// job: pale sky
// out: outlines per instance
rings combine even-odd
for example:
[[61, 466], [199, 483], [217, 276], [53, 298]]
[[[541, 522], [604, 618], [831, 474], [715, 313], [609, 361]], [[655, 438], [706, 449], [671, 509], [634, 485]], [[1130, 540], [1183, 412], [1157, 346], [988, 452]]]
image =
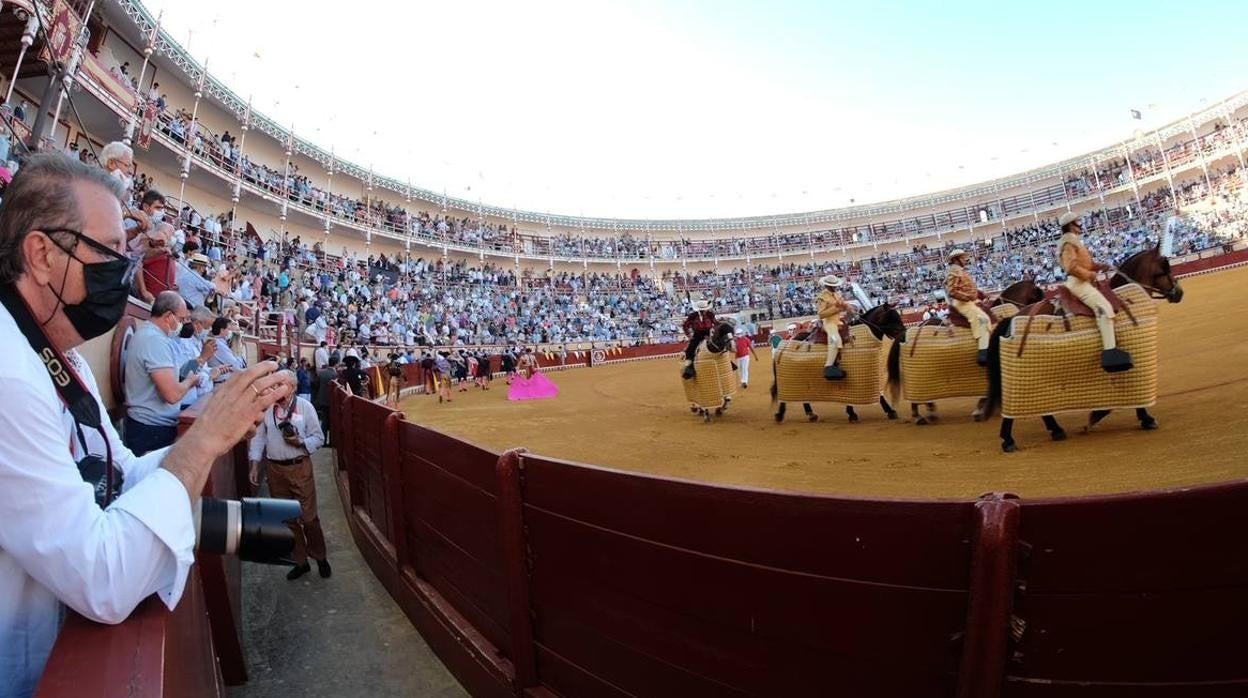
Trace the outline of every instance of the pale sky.
[[[380, 174], [486, 204], [573, 215], [699, 218], [809, 211], [919, 194], [1006, 175], [1108, 145], [1246, 89], [1248, 2], [1052, 1], [1041, 3], [811, 0], [803, 1], [670, 0], [644, 3], [621, 0], [478, 0], [383, 2], [146, 0], [151, 13], [164, 12], [162, 25], [219, 79], [298, 135]], [[1130, 119], [1132, 108], [1146, 112], [1144, 122]]]

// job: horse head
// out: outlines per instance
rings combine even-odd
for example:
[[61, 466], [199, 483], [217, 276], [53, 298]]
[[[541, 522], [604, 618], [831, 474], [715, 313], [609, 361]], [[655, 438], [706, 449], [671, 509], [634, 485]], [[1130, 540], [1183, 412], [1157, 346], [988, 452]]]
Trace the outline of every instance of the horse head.
[[1033, 279], [1027, 278], [1014, 283], [1002, 291], [994, 305], [1008, 302], [1021, 307], [1027, 306], [1044, 300], [1044, 291]]
[[717, 319], [716, 324], [710, 335], [706, 341], [706, 347], [709, 352], [718, 354], [726, 350], [732, 345], [732, 341], [736, 327], [736, 321], [732, 318], [725, 317]]
[[903, 341], [906, 331], [906, 327], [899, 311], [891, 303], [885, 302], [869, 310], [861, 316], [860, 320], [869, 327], [877, 339], [882, 339], [885, 335], [898, 342]]
[[1180, 303], [1183, 296], [1182, 287], [1173, 275], [1169, 259], [1161, 254], [1159, 241], [1156, 246], [1141, 251], [1130, 256], [1118, 266], [1118, 273], [1111, 284], [1115, 287], [1131, 282], [1139, 284], [1153, 297], [1166, 299], [1170, 303]]

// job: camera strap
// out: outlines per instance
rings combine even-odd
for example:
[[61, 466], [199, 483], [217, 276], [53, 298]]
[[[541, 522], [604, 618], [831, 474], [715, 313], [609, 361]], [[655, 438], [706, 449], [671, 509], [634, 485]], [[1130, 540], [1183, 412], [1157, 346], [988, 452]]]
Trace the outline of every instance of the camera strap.
[[[110, 443], [102, 427], [102, 419], [98, 401], [88, 390], [63, 354], [52, 346], [25, 302], [18, 293], [14, 284], [0, 285], [0, 301], [8, 311], [32, 348], [42, 361], [60, 398], [74, 419], [79, 438], [86, 457], [86, 445], [79, 425], [98, 430], [104, 440], [107, 454], [104, 476], [105, 482], [102, 508], [110, 504], [114, 496], [114, 470]], [[98, 487], [99, 474], [85, 472], [80, 462], [79, 471], [88, 483]]]

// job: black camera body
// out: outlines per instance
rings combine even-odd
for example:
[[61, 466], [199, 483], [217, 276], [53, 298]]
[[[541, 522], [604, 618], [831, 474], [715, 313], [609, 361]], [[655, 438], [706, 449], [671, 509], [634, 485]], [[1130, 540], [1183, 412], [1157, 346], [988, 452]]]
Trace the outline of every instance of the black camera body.
[[296, 437], [298, 434], [297, 430], [289, 420], [285, 420], [276, 425], [284, 438], [289, 439]]

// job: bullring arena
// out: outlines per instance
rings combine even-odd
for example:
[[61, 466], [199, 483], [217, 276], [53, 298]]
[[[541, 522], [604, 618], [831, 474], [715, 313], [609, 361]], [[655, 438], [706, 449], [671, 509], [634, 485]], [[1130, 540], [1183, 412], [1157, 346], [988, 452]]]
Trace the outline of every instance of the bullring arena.
[[1160, 386], [1155, 414], [1163, 428], [1143, 433], [1129, 411], [1113, 415], [1088, 434], [1080, 433], [1087, 415], [1067, 414], [1058, 418], [1072, 435], [1067, 442], [1051, 443], [1039, 420], [1020, 421], [1016, 437], [1026, 448], [1010, 455], [999, 452], [996, 420], [972, 422], [973, 398], [941, 401], [937, 424], [919, 427], [904, 420], [909, 408], [895, 405], [903, 419], [889, 422], [879, 408], [858, 408], [862, 422], [849, 425], [841, 405], [814, 404], [821, 420], [809, 424], [799, 411], [790, 413], [783, 424], [775, 424], [768, 389], [772, 382], [769, 346], [759, 346], [749, 389], [738, 392], [726, 414], [708, 425], [685, 409], [677, 357], [547, 373], [562, 389], [556, 400], [508, 403], [504, 390], [457, 392], [453, 403], [441, 405], [429, 395], [406, 398], [402, 407], [409, 419], [500, 451], [519, 446], [547, 456], [679, 478], [794, 491], [866, 496], [972, 498], [989, 491], [1006, 491], [1030, 497], [1102, 494], [1206, 484], [1248, 476], [1248, 344], [1248, 318], [1229, 309], [1248, 282], [1248, 267], [1191, 277], [1183, 282], [1187, 295], [1180, 305], [1160, 304]]
[[[601, 4], [392, 3], [332, 21], [276, 3], [10, 0], [0, 3], [0, 197], [31, 180], [22, 173], [39, 151], [56, 150], [121, 188], [126, 254], [130, 275], [101, 296], [127, 297], [122, 321], [73, 349], [90, 365], [111, 421], [145, 425], [135, 400], [160, 401], [163, 437], [195, 429], [221, 395], [266, 396], [228, 382], [269, 360], [286, 366], [324, 431], [319, 443], [301, 402], [268, 413], [283, 443], [223, 439], [200, 495], [230, 500], [271, 495], [282, 467], [308, 473], [291, 492], [327, 539], [316, 565], [258, 566], [197, 547], [181, 592], [145, 598], [107, 627], [58, 597], [60, 631], [34, 695], [269, 696], [701, 697], [998, 698], [1217, 698], [1248, 695], [1248, 323], [1248, 100], [1239, 59], [1211, 38], [1248, 22], [1244, 7], [1180, 8], [1198, 19], [1202, 52], [1187, 57], [1145, 42], [1125, 51], [1091, 31], [1060, 56], [1050, 37], [1112, 20], [1127, 36], [1167, 39], [1176, 21], [1099, 7], [1011, 8], [966, 20], [955, 7], [875, 14], [886, 31], [854, 31], [833, 2], [795, 9], [766, 4], [719, 58], [699, 67], [661, 58], [665, 42], [698, 54], [726, 15], [716, 5], [698, 26], [659, 22], [670, 43], [610, 22], [609, 41], [575, 43], [536, 34]], [[1012, 320], [1013, 376], [1040, 374], [1022, 347], [1091, 347], [1037, 393], [1143, 394], [1159, 429], [1126, 406], [1087, 430], [1088, 412], [1058, 414], [1068, 438], [1051, 439], [1036, 407], [1007, 386], [1019, 450], [1005, 453], [1001, 414], [975, 421], [976, 397], [942, 399], [923, 425], [881, 384], [899, 419], [874, 404], [813, 403], [814, 421], [792, 400], [777, 420], [770, 336], [825, 313], [832, 288], [874, 324], [848, 328], [841, 385], [822, 345], [781, 344], [789, 396], [853, 385], [871, 350], [908, 349], [915, 375], [957, 363], [972, 377], [935, 376], [926, 389], [967, 390], [1001, 357], [946, 327], [945, 355], [925, 366], [916, 341], [892, 345], [921, 319], [947, 317], [968, 283], [990, 298], [1019, 280], [1050, 291], [1085, 274], [1064, 256], [1074, 235], [1109, 284], [1128, 276], [1143, 323], [1120, 311], [1118, 339], [1141, 359], [1133, 374], [1104, 371], [1093, 318]], [[755, 342], [750, 381], [731, 398], [681, 378], [686, 340], [706, 334], [697, 374], [721, 388], [734, 331]], [[472, 369], [461, 353], [489, 362], [489, 387], [428, 394], [425, 373]], [[167, 366], [142, 363], [167, 337], [176, 347], [182, 400], [145, 390]], [[502, 364], [532, 348], [544, 380], [524, 379], [513, 402]], [[812, 39], [777, 45], [766, 24], [776, 18], [815, 29]], [[822, 48], [846, 46], [866, 41], [802, 87]], [[5, 629], [7, 589], [0, 583], [0, 697], [7, 698]], [[804, 94], [844, 74], [861, 81], [819, 103]], [[294, 538], [313, 522], [275, 519], [265, 534]], [[758, 72], [798, 46], [790, 71]], [[543, 82], [576, 68], [589, 76], [551, 87]], [[601, 47], [622, 63], [604, 69], [592, 54]], [[487, 72], [458, 74], [470, 58], [482, 58]], [[343, 30], [367, 41], [358, 61]], [[29, 591], [43, 579], [11, 568]], [[874, 375], [853, 399], [874, 400]], [[959, 50], [975, 69], [950, 71]], [[934, 65], [957, 80], [921, 78]], [[553, 48], [550, 65], [525, 63]], [[596, 105], [589, 81], [607, 84]]]

